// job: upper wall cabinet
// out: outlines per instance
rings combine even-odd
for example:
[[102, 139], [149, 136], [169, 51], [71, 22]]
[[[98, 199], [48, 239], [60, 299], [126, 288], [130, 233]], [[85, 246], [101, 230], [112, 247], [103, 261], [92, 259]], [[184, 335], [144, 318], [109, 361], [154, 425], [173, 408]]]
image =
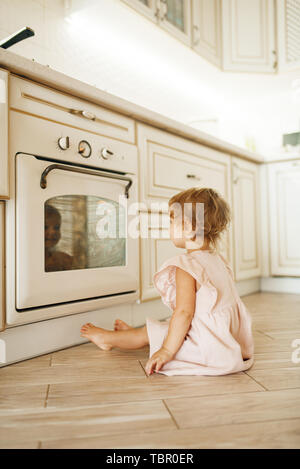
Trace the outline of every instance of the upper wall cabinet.
[[278, 48], [278, 70], [291, 70], [300, 68], [300, 0], [276, 0], [277, 10], [277, 26]]
[[275, 34], [274, 13], [274, 5], [273, 0], [223, 0], [222, 4], [223, 14], [223, 66], [224, 70], [230, 70], [250, 72], [274, 72], [276, 65]]
[[5, 70], [0, 70], [0, 198], [8, 198], [9, 196], [8, 159], [8, 74]]
[[215, 65], [227, 71], [274, 73], [280, 70], [287, 70], [300, 68], [300, 0], [121, 0], [149, 18], [158, 25], [192, 48], [197, 53]]
[[222, 61], [221, 46], [221, 4], [220, 0], [192, 0], [192, 16], [193, 20], [192, 45], [195, 51], [216, 65], [221, 66]]

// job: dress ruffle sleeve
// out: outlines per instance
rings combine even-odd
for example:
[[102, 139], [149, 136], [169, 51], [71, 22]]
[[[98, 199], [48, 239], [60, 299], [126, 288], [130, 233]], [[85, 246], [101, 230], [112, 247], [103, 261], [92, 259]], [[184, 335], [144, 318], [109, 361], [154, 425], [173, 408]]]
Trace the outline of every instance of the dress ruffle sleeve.
[[210, 308], [213, 307], [217, 299], [217, 290], [208, 278], [205, 269], [191, 256], [185, 255], [176, 256], [164, 262], [159, 269], [153, 276], [153, 284], [161, 296], [163, 303], [173, 311], [176, 306], [176, 268], [178, 267], [184, 270], [197, 280], [200, 284], [208, 289], [211, 300]]

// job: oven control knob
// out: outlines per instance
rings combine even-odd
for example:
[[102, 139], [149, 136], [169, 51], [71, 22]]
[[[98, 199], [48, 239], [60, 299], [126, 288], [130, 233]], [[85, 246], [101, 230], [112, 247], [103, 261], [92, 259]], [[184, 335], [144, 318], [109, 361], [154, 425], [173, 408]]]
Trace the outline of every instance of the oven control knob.
[[87, 141], [83, 140], [79, 142], [78, 148], [78, 152], [81, 156], [85, 158], [89, 158], [91, 156], [92, 150], [91, 146]]
[[68, 136], [66, 137], [62, 137], [58, 139], [58, 145], [61, 150], [67, 150], [70, 146], [70, 140]]
[[102, 148], [101, 151], [101, 157], [104, 159], [109, 159], [113, 154], [114, 153], [106, 148]]

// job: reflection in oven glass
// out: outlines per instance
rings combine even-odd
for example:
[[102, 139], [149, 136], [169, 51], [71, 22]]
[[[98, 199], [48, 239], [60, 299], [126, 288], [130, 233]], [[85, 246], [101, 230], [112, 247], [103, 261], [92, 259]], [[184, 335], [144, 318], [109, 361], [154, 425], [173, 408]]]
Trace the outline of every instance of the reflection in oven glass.
[[45, 203], [45, 272], [51, 272], [69, 270], [96, 268], [126, 265], [126, 226], [125, 207], [112, 200], [95, 196], [67, 195], [49, 199]]

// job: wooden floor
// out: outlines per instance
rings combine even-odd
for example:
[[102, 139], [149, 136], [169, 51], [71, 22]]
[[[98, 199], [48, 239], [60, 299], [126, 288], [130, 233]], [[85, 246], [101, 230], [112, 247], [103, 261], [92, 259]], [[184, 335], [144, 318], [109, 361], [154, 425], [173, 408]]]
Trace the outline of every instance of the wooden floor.
[[300, 295], [272, 293], [258, 293], [242, 298], [253, 315], [253, 327], [255, 339], [255, 365], [245, 373], [216, 377], [178, 376], [170, 378], [156, 373], [147, 378], [144, 369], [148, 356], [148, 348], [137, 351], [124, 352], [116, 349], [110, 352], [99, 351], [93, 344], [85, 344], [0, 369], [0, 448], [300, 448], [300, 363], [292, 363], [293, 339], [300, 339]]

